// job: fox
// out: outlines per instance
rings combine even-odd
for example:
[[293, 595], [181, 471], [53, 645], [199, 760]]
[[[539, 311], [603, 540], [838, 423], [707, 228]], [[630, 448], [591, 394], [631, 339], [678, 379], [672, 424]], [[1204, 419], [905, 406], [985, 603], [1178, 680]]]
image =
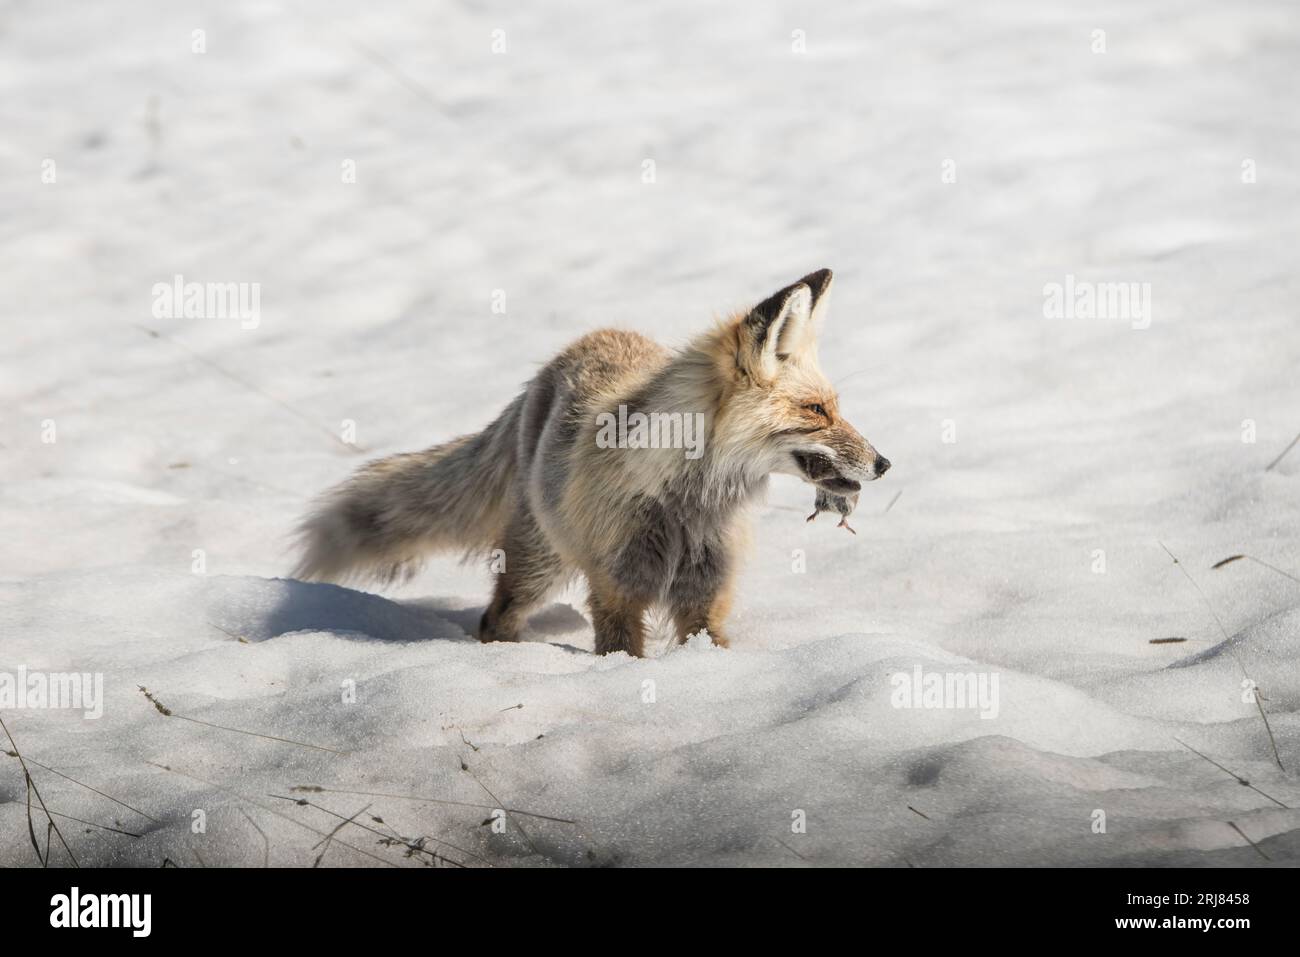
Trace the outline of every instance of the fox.
[[[530, 616], [551, 594], [582, 576], [597, 653], [644, 657], [647, 614], [664, 614], [680, 643], [704, 631], [719, 648], [730, 645], [726, 626], [741, 557], [750, 541], [750, 523], [773, 474], [789, 474], [815, 487], [820, 510], [829, 498], [846, 516], [864, 483], [880, 478], [891, 465], [842, 415], [836, 391], [819, 366], [817, 344], [834, 276], [823, 268], [723, 320], [674, 351], [636, 332], [605, 327], [582, 336], [546, 364], [488, 427], [419, 452], [397, 454], [371, 462], [321, 497], [297, 530], [301, 556], [293, 576], [307, 581], [395, 581], [410, 578], [428, 555], [442, 550], [496, 558], [494, 593], [480, 620], [477, 637], [483, 642], [517, 642]], [[702, 442], [686, 451], [673, 442], [610, 441], [608, 422], [629, 410], [700, 422]]]

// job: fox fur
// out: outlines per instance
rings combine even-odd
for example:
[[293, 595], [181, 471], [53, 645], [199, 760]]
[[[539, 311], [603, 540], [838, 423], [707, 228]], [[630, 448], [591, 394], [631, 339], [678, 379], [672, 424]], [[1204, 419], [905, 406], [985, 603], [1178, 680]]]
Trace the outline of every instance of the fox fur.
[[[549, 362], [487, 428], [417, 453], [399, 454], [370, 463], [323, 497], [299, 529], [303, 555], [294, 575], [307, 580], [392, 580], [410, 575], [431, 551], [498, 552], [505, 559], [478, 631], [481, 641], [517, 641], [528, 615], [556, 589], [579, 574], [586, 578], [597, 653], [643, 654], [644, 614], [653, 608], [671, 615], [679, 641], [705, 630], [716, 644], [726, 646], [725, 622], [752, 509], [774, 472], [792, 474], [835, 496], [856, 496], [860, 483], [877, 478], [890, 466], [840, 413], [836, 392], [818, 366], [816, 342], [832, 282], [830, 269], [808, 275], [751, 308], [718, 323], [679, 351], [670, 351], [635, 332], [605, 329], [586, 334]], [[679, 448], [625, 448], [596, 441], [601, 414], [616, 414], [620, 405], [646, 413], [702, 414], [703, 452], [692, 459]]]

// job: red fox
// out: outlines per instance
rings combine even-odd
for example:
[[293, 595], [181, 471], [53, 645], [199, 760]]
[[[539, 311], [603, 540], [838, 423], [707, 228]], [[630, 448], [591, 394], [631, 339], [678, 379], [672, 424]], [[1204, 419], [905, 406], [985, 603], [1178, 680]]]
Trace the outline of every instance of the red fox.
[[581, 337], [541, 370], [485, 430], [419, 452], [396, 455], [370, 463], [326, 495], [299, 528], [304, 553], [295, 576], [314, 580], [395, 579], [411, 575], [425, 554], [437, 550], [495, 554], [501, 559], [492, 600], [480, 619], [480, 641], [515, 641], [531, 612], [556, 589], [579, 574], [586, 578], [597, 653], [643, 654], [644, 615], [652, 607], [670, 613], [680, 641], [705, 630], [716, 644], [727, 646], [724, 625], [752, 504], [763, 495], [770, 473], [792, 474], [818, 487], [818, 509], [849, 513], [863, 482], [882, 476], [891, 465], [841, 416], [835, 391], [818, 366], [816, 340], [832, 281], [832, 271], [822, 268], [725, 321], [675, 353], [634, 332], [605, 329]]

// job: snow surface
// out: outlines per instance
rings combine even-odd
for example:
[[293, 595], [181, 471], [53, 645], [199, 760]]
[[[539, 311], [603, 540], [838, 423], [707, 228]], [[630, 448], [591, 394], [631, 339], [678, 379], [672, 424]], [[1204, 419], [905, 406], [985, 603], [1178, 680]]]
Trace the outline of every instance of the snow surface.
[[[59, 820], [82, 865], [312, 864], [414, 866], [429, 856], [378, 842], [391, 832], [467, 864], [1143, 864], [1295, 864], [1300, 851], [1300, 584], [1249, 559], [1209, 568], [1240, 552], [1300, 575], [1300, 450], [1265, 470], [1300, 428], [1296, 313], [1300, 183], [1300, 21], [1291, 2], [912, 3], [522, 4], [232, 2], [200, 7], [152, 2], [30, 4], [0, 9], [0, 282], [4, 291], [0, 381], [0, 670], [103, 673], [104, 717], [65, 710], [0, 710], [24, 755], [104, 793], [31, 765], [50, 810], [140, 836]], [[287, 581], [287, 536], [310, 497], [371, 456], [424, 447], [489, 422], [544, 359], [587, 329], [619, 323], [679, 344], [707, 321], [826, 264], [838, 277], [821, 353], [849, 417], [895, 465], [864, 492], [849, 536], [828, 515], [808, 526], [812, 490], [779, 477], [759, 518], [726, 652], [698, 642], [647, 660], [595, 656], [579, 589], [561, 596], [514, 646], [481, 646], [470, 637], [491, 585], [486, 571], [439, 558], [411, 583], [381, 594]], [[261, 283], [261, 320], [154, 318], [151, 288], [179, 273], [194, 281]], [[1153, 321], [1043, 318], [1044, 284], [1080, 281], [1150, 283]], [[893, 707], [891, 675], [924, 671], [998, 675], [998, 714]], [[19, 763], [0, 756], [0, 865], [34, 865]], [[1259, 682], [1283, 770], [1243, 677]], [[500, 834], [484, 821], [500, 806], [573, 822], [509, 814]], [[332, 752], [221, 730], [189, 719], [310, 743]], [[363, 453], [335, 440], [348, 419]], [[366, 807], [326, 848], [320, 837]], [[1179, 741], [1252, 782], [1249, 789]]]

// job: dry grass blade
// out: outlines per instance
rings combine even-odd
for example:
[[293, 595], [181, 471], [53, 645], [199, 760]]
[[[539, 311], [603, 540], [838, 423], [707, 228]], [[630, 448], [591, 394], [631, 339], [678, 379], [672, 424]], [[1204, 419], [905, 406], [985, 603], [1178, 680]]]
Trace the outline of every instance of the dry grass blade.
[[[388, 834], [303, 798], [282, 795], [268, 794], [269, 797], [289, 801], [297, 805], [309, 807], [341, 820], [345, 825], [349, 824], [378, 835], [386, 841], [392, 843], [392, 839]], [[438, 838], [431, 838], [430, 840], [480, 861], [488, 866], [493, 866], [487, 860], [469, 851]], [[432, 853], [415, 842], [404, 838], [399, 838], [396, 842], [415, 853]], [[443, 856], [433, 855], [439, 859], [460, 867], [466, 867], [463, 863], [452, 860]]]
[[[75, 867], [79, 867], [78, 861], [47, 808], [31, 775], [26, 762], [5, 722], [0, 716], [0, 727], [4, 732], [9, 742], [13, 754], [19, 761], [24, 774], [27, 788], [27, 809], [29, 833], [31, 840], [43, 867], [48, 866], [49, 859], [50, 831], [56, 835]], [[42, 858], [31, 818], [31, 799], [34, 794], [48, 822], [46, 852]]]
[[1179, 739], [1175, 737], [1174, 740], [1185, 748], [1222, 771], [1232, 777], [1241, 785], [1249, 788], [1280, 807], [1290, 810], [1289, 806], [1253, 785], [1250, 781]]
[[262, 829], [242, 806], [239, 810], [254, 829], [261, 835], [264, 845], [264, 857], [263, 868], [269, 867], [269, 839]]
[[1258, 711], [1264, 725], [1273, 755], [1274, 759], [1280, 770], [1286, 770], [1281, 759], [1273, 732], [1267, 714], [1263, 708], [1257, 687], [1252, 695]]
[[250, 643], [246, 637], [235, 633], [228, 630], [223, 627], [212, 622], [207, 622], [209, 626], [221, 632], [236, 641], [246, 644]]
[[[103, 797], [112, 802], [154, 823], [161, 823], [158, 819], [98, 789], [38, 761], [28, 758], [28, 762], [32, 765], [38, 767], [81, 787]], [[2, 752], [11, 757], [19, 757], [15, 751]]]
[[342, 821], [324, 838], [315, 845], [313, 845], [313, 851], [318, 847], [324, 846], [314, 861], [312, 867], [314, 869], [318, 868], [328, 850], [333, 839], [342, 828], [354, 822], [355, 818], [369, 810], [371, 806], [369, 804], [356, 812], [350, 817]]
[[429, 851], [424, 845], [426, 841], [431, 841], [436, 844], [442, 844], [455, 850], [465, 853], [489, 867], [493, 866], [490, 861], [430, 836], [425, 836], [412, 840], [404, 837], [385, 820], [376, 815], [372, 815], [371, 820], [385, 828], [392, 836], [389, 840], [380, 840], [389, 846], [400, 845], [408, 848], [407, 856], [413, 856], [419, 853], [429, 854], [431, 859], [428, 863], [437, 864], [446, 863], [461, 867], [466, 866], [434, 851]]
[[49, 811], [50, 815], [92, 827], [134, 838], [139, 838], [143, 835], [112, 826], [99, 824], [95, 822], [82, 819], [55, 811]]
[[1295, 575], [1267, 562], [1247, 554], [1236, 554], [1222, 560], [1211, 566], [1211, 570], [1216, 570], [1229, 564], [1241, 560], [1249, 560], [1294, 582], [1300, 583], [1300, 577]]
[[[144, 762], [153, 767], [194, 780], [234, 797], [321, 837], [326, 836], [325, 833], [271, 807], [263, 804], [236, 791], [188, 772], [151, 761]], [[338, 844], [366, 857], [390, 867], [401, 867], [392, 861], [363, 849], [337, 840]]]
[[29, 775], [25, 775], [26, 791], [26, 819], [30, 841], [43, 868], [48, 866], [48, 858], [50, 834], [47, 827], [47, 839], [46, 852], [42, 853], [34, 828], [34, 823], [32, 815], [32, 782]]
[[[1223, 636], [1226, 649], [1244, 676], [1249, 680], [1249, 676], [1232, 646], [1231, 638], [1209, 599], [1196, 581], [1172, 552], [1161, 542], [1161, 547], [1191, 584], [1205, 604]], [[1281, 770], [1285, 770], [1267, 714], [1264, 709], [1257, 689], [1252, 696], [1265, 729], [1275, 762]]]
[[[469, 767], [462, 760], [462, 768], [489, 796], [496, 805], [493, 810], [499, 809], [509, 817], [509, 813], [493, 792], [484, 785]], [[516, 819], [515, 825], [532, 851], [540, 856], [540, 852], [530, 836]]]
[[[457, 801], [419, 796], [359, 790], [329, 788], [316, 785], [299, 785], [290, 787], [290, 793], [328, 793], [346, 795], [375, 797], [481, 810], [496, 810], [498, 806], [492, 805]], [[575, 825], [576, 821], [513, 808], [501, 808], [504, 812], [551, 822]]]
[[1271, 860], [1265, 852], [1251, 839], [1243, 831], [1235, 822], [1227, 821], [1228, 825], [1234, 829], [1258, 854], [1266, 860]]
[[1159, 542], [1160, 546], [1170, 558], [1174, 564], [1187, 579], [1203, 601], [1226, 641], [1231, 642], [1231, 638], [1209, 599], [1199, 585], [1182, 564], [1178, 558], [1165, 546], [1163, 542]]
[[138, 686], [139, 689], [161, 715], [168, 717], [173, 717], [206, 727], [293, 745], [313, 750], [339, 755], [344, 755], [348, 752], [286, 738], [217, 724], [177, 713], [163, 705], [145, 686]]

